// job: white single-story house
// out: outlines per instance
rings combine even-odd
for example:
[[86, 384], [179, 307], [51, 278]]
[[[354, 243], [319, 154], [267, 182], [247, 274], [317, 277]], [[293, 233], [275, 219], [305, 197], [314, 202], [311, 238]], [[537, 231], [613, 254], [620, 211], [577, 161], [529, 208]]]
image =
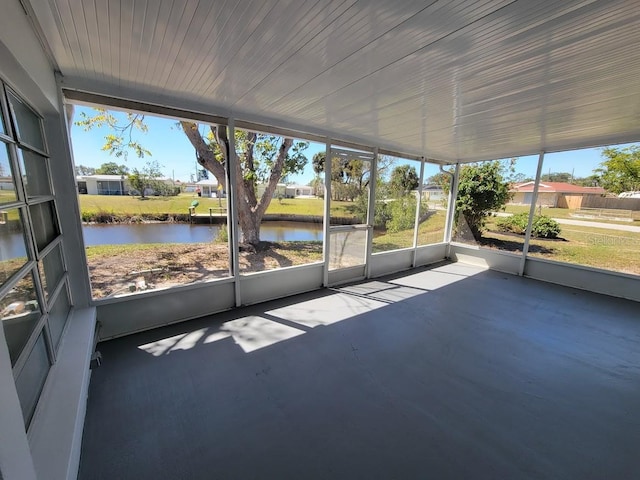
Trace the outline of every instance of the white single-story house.
[[120, 175], [98, 175], [78, 176], [76, 177], [77, 189], [80, 194], [99, 195], [128, 195], [131, 187], [126, 176]]
[[[310, 186], [294, 184], [288, 185], [284, 183], [278, 183], [272, 198], [294, 198], [300, 196], [314, 196], [314, 188]], [[261, 183], [257, 185], [257, 196], [261, 198], [266, 188], [266, 184]]]
[[[277, 198], [280, 196], [284, 198], [293, 198], [299, 196], [311, 196], [314, 194], [313, 187], [302, 185], [287, 185], [283, 183], [279, 183], [274, 191], [273, 198]], [[197, 193], [198, 187], [202, 197], [217, 197], [219, 190], [217, 179], [214, 178], [210, 179], [204, 179], [199, 181], [195, 184]], [[261, 183], [257, 185], [257, 191], [256, 193], [258, 197], [262, 196], [266, 188], [266, 184]], [[223, 198], [226, 194], [226, 193], [223, 188], [222, 192]]]
[[[276, 198], [280, 197], [284, 198], [287, 196], [286, 191], [287, 186], [283, 183], [278, 183], [274, 192], [272, 198]], [[266, 188], [266, 184], [261, 183], [257, 185], [256, 191], [256, 195], [260, 198], [264, 193]]]
[[289, 198], [293, 198], [301, 196], [314, 196], [314, 189], [312, 186], [304, 185], [293, 184], [285, 186], [285, 197]]
[[[76, 181], [78, 193], [82, 194], [97, 195], [124, 195], [135, 194], [139, 193], [132, 188], [127, 176], [121, 175], [109, 175], [98, 174], [94, 175], [82, 175], [76, 177]], [[157, 179], [169, 186], [179, 186], [179, 181], [174, 182], [171, 178]], [[156, 192], [151, 188], [147, 188], [144, 195], [152, 195]]]
[[431, 202], [442, 202], [446, 195], [445, 195], [444, 191], [440, 185], [434, 184], [423, 185], [422, 192], [422, 199]]
[[196, 185], [195, 191], [199, 193], [203, 197], [209, 197], [214, 198], [218, 196], [220, 191], [223, 198], [227, 195], [224, 188], [220, 188], [217, 180], [215, 177], [210, 179], [203, 179], [195, 183], [195, 187]]

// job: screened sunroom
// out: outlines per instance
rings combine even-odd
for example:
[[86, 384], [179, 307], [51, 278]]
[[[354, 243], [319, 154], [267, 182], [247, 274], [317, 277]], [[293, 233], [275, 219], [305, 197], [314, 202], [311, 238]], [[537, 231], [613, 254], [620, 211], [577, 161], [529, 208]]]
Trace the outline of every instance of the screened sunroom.
[[[636, 451], [640, 436], [640, 201], [594, 190], [602, 185], [552, 176], [567, 169], [566, 154], [573, 152], [577, 172], [597, 147], [623, 150], [640, 140], [640, 4], [634, 1], [301, 1], [259, 1], [7, 0], [0, 16], [0, 312], [0, 479], [235, 478], [633, 478], [640, 466]], [[166, 121], [187, 134], [190, 124], [216, 147], [222, 163], [210, 165], [193, 140], [184, 160], [210, 170], [222, 195], [197, 196], [178, 227], [195, 231], [198, 218], [216, 228], [216, 241], [152, 258], [143, 240], [103, 247], [100, 268], [121, 281], [108, 283], [99, 275], [83, 204], [91, 194], [79, 195], [74, 124], [82, 108], [98, 108]], [[276, 167], [266, 173], [267, 182], [248, 187], [249, 142], [264, 138], [274, 142], [273, 156], [287, 145], [307, 145], [325, 160], [309, 185], [295, 185]], [[314, 236], [302, 242], [283, 241], [274, 223], [291, 221], [282, 211], [290, 184], [317, 207], [307, 215]], [[484, 233], [460, 209], [480, 197], [467, 191], [475, 181], [483, 193], [504, 189], [504, 198], [521, 198], [482, 217]], [[390, 164], [416, 171], [415, 185], [401, 197], [388, 191]], [[113, 201], [126, 201], [124, 175], [102, 185]], [[544, 213], [562, 228], [558, 239], [547, 239], [537, 231]], [[272, 247], [266, 253], [246, 246], [252, 225]], [[261, 222], [246, 214], [261, 209], [257, 197], [270, 199]], [[492, 168], [501, 169], [502, 187], [486, 186]], [[626, 173], [638, 175], [637, 158], [629, 157]]]

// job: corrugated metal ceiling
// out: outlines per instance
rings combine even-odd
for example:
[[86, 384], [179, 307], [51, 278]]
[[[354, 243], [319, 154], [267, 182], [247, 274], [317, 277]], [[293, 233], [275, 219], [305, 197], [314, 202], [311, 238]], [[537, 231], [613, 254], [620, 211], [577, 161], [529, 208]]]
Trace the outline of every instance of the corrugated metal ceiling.
[[32, 5], [66, 86], [178, 107], [184, 104], [212, 113], [324, 134], [437, 159], [470, 161], [640, 138], [640, 2], [633, 0], [572, 1], [454, 0], [449, 1], [327, 0], [214, 0], [33, 0]]

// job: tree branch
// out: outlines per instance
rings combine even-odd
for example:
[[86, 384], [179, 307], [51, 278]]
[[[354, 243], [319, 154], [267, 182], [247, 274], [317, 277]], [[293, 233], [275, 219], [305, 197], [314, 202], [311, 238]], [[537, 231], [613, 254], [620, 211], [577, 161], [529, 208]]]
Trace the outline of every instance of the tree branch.
[[[210, 147], [204, 140], [198, 129], [197, 124], [191, 122], [181, 121], [180, 124], [183, 131], [196, 151], [197, 160], [199, 164], [211, 172], [216, 177], [218, 184], [225, 185], [226, 183], [225, 172], [223, 164], [216, 159], [213, 151]], [[226, 162], [227, 151], [221, 144], [221, 151]]]
[[287, 154], [293, 143], [293, 138], [283, 138], [283, 141], [279, 149], [277, 158], [272, 167], [267, 185], [258, 205], [257, 205], [256, 210], [261, 216], [265, 212], [270, 200], [273, 196], [282, 175], [284, 164]]

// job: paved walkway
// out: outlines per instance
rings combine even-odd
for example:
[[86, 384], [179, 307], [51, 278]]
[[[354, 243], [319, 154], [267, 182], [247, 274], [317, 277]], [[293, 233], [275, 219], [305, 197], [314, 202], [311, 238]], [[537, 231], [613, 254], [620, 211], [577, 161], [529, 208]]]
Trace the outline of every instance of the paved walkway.
[[[598, 228], [640, 233], [640, 226], [616, 224], [610, 223], [599, 222], [561, 218], [552, 218], [560, 224], [585, 227]], [[507, 217], [512, 215], [511, 213], [503, 212], [494, 212], [495, 215], [501, 217]]]

